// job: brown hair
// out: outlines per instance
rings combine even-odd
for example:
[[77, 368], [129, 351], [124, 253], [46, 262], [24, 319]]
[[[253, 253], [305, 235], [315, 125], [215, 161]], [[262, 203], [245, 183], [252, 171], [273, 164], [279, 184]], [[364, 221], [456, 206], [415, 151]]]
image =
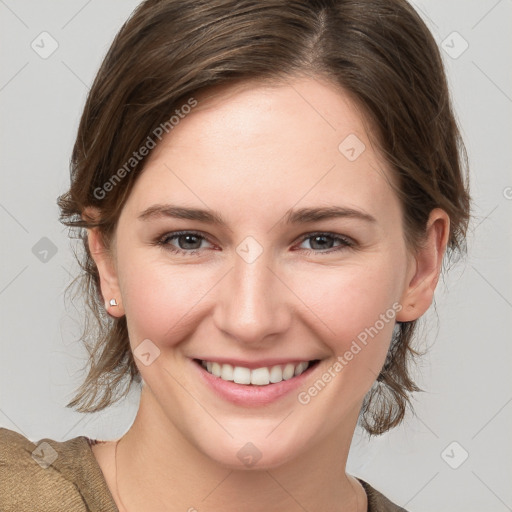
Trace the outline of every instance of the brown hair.
[[[464, 252], [470, 202], [467, 186], [467, 159], [452, 109], [441, 57], [434, 39], [420, 17], [405, 0], [146, 0], [134, 11], [115, 38], [99, 70], [86, 101], [72, 155], [70, 190], [58, 198], [62, 223], [76, 229], [83, 244], [82, 278], [89, 306], [97, 322], [97, 330], [85, 328], [83, 339], [90, 354], [88, 375], [69, 406], [83, 412], [99, 411], [125, 396], [134, 381], [141, 382], [130, 348], [125, 317], [115, 320], [105, 315], [97, 270], [88, 250], [86, 227], [98, 227], [108, 243], [127, 196], [144, 165], [145, 157], [133, 155], [155, 134], [159, 126], [169, 126], [169, 117], [203, 89], [242, 80], [275, 81], [282, 78], [304, 75], [326, 79], [342, 88], [360, 105], [375, 132], [377, 144], [397, 176], [398, 193], [403, 206], [406, 239], [413, 249], [421, 241], [430, 211], [437, 206], [445, 210], [451, 219], [448, 253]], [[411, 347], [416, 321], [397, 324], [386, 361], [375, 383], [364, 400], [360, 420], [370, 435], [378, 435], [401, 423], [412, 393], [419, 390], [410, 376], [409, 363], [418, 352]], [[80, 218], [88, 205], [100, 210], [99, 220]]]

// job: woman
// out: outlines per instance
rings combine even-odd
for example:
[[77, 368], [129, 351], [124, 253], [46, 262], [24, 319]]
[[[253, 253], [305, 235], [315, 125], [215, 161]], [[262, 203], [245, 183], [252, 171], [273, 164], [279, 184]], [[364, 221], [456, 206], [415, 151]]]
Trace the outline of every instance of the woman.
[[430, 307], [445, 253], [463, 250], [470, 201], [463, 169], [464, 151], [453, 115], [439, 51], [425, 25], [405, 0], [239, 1], [149, 0], [141, 4], [117, 35], [98, 73], [84, 109], [73, 153], [70, 190], [58, 199], [64, 224], [78, 229], [84, 244], [84, 284], [101, 330], [93, 340], [85, 333], [91, 354], [89, 375], [70, 405], [83, 412], [100, 411], [121, 397], [132, 382], [142, 382], [139, 410], [131, 429], [118, 440], [98, 441], [80, 437], [61, 443], [47, 439], [35, 444], [17, 433], [1, 430], [4, 487], [0, 501], [2, 510], [176, 511], [180, 510], [403, 511], [365, 481], [346, 474], [346, 460], [357, 421], [373, 436], [384, 433], [402, 422], [411, 392], [418, 390], [408, 372], [415, 323]]

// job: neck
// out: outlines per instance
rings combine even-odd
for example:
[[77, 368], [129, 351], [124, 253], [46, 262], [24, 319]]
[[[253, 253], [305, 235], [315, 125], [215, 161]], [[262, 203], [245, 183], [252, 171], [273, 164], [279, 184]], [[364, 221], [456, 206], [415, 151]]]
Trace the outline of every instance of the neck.
[[241, 502], [245, 512], [309, 511], [338, 512], [354, 512], [366, 509], [364, 492], [353, 478], [346, 475], [345, 468], [349, 449], [357, 418], [342, 432], [336, 432], [307, 452], [274, 468], [256, 469], [235, 469], [223, 467], [202, 453], [165, 417], [148, 388], [144, 385], [137, 417], [129, 431], [123, 436], [117, 451], [117, 487], [118, 497], [126, 509], [120, 512], [144, 512], [153, 510], [197, 512], [204, 509], [227, 512], [239, 511]]

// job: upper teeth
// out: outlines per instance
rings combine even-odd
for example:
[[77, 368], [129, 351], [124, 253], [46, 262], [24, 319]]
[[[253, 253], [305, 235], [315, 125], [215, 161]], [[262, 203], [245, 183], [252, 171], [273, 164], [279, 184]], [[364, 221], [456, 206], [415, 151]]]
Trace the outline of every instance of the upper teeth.
[[228, 364], [222, 364], [215, 362], [205, 361], [201, 361], [202, 366], [210, 373], [227, 381], [233, 381], [238, 384], [267, 385], [270, 383], [276, 383], [290, 379], [303, 373], [308, 368], [309, 362], [301, 362], [297, 364], [290, 363], [268, 367], [263, 367], [255, 369], [250, 369], [245, 367], [235, 366]]

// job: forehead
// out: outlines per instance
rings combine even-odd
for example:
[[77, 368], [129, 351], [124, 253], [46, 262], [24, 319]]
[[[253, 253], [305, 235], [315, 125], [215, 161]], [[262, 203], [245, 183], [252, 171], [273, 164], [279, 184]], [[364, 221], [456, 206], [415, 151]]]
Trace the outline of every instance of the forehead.
[[180, 199], [197, 205], [198, 200], [206, 204], [213, 202], [226, 208], [226, 193], [231, 201], [255, 213], [253, 206], [268, 209], [291, 207], [299, 201], [303, 207], [309, 202], [325, 204], [339, 204], [377, 210], [396, 198], [389, 185], [391, 174], [383, 160], [372, 147], [368, 125], [358, 106], [346, 93], [328, 82], [304, 78], [277, 84], [245, 83], [208, 89], [195, 96], [198, 103], [188, 115], [183, 116], [152, 152], [132, 192], [132, 201], [140, 210], [152, 202], [163, 202]]
[[[282, 154], [293, 145], [295, 151], [306, 154], [319, 149], [318, 143], [322, 143], [324, 151], [338, 150], [339, 140], [350, 133], [359, 134], [360, 138], [367, 138], [367, 128], [362, 113], [346, 92], [328, 82], [309, 78], [297, 78], [271, 84], [256, 82], [240, 82], [233, 85], [222, 85], [200, 92], [195, 98], [198, 103], [191, 114], [187, 116], [172, 130], [155, 151], [154, 156], [167, 147], [176, 148], [199, 144], [190, 135], [191, 130], [199, 130], [208, 137], [200, 140], [201, 148], [210, 152], [216, 147], [245, 150], [249, 150], [262, 142], [267, 147], [281, 147]], [[301, 148], [300, 141], [309, 140], [314, 146]], [[244, 142], [242, 147], [233, 147], [231, 136], [236, 138], [236, 142]]]

